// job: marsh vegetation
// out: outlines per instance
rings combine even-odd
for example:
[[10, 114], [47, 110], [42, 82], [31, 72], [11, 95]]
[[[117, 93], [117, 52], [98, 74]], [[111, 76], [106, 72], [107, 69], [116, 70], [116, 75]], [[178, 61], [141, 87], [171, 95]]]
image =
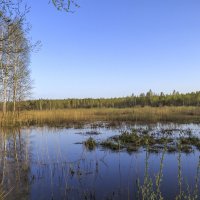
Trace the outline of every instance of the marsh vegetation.
[[[30, 36], [30, 26], [27, 22], [27, 14], [31, 10], [24, 0], [0, 0], [0, 159], [0, 200], [47, 199], [61, 199], [106, 200], [116, 199], [157, 200], [200, 200], [200, 91], [181, 94], [174, 90], [171, 94], [155, 93], [151, 90], [145, 93], [115, 98], [51, 99], [44, 99], [30, 100], [33, 85], [30, 68], [29, 69], [31, 53], [40, 47], [39, 42], [33, 43]], [[73, 81], [84, 82], [82, 78], [90, 77], [92, 78], [85, 87], [93, 86], [94, 77], [93, 70], [94, 65], [99, 66], [101, 72], [105, 72], [110, 84], [112, 77], [117, 76], [115, 86], [126, 84], [118, 81], [122, 78], [120, 73], [113, 74], [113, 69], [109, 70], [105, 68], [113, 65], [116, 69], [121, 67], [116, 63], [129, 63], [133, 66], [133, 60], [127, 60], [128, 56], [141, 51], [143, 58], [147, 58], [148, 63], [138, 62], [139, 66], [155, 66], [159, 63], [155, 72], [148, 71], [157, 74], [161, 67], [169, 66], [173, 67], [175, 63], [181, 66], [181, 62], [176, 59], [177, 51], [181, 55], [187, 55], [184, 51], [177, 49], [170, 55], [166, 54], [170, 48], [160, 51], [158, 33], [167, 28], [157, 27], [151, 22], [148, 26], [148, 31], [142, 31], [142, 24], [148, 23], [146, 16], [137, 15], [139, 10], [129, 10], [121, 5], [114, 10], [126, 11], [121, 16], [128, 14], [128, 18], [120, 19], [123, 23], [121, 27], [117, 18], [118, 14], [112, 13], [113, 20], [105, 15], [106, 24], [102, 20], [102, 12], [93, 19], [98, 19], [98, 30], [89, 27], [96, 27], [89, 20], [87, 26], [83, 26], [86, 18], [79, 25], [78, 18], [84, 16], [84, 12], [70, 23], [67, 18], [67, 31], [63, 22], [59, 20], [59, 26], [63, 28], [64, 38], [55, 37], [53, 51], [59, 46], [59, 51], [64, 52], [61, 43], [74, 50], [66, 49], [72, 59], [74, 52], [83, 52], [75, 57], [80, 58], [80, 63], [64, 59], [45, 61], [42, 69], [35, 73], [44, 82], [49, 82], [48, 71], [54, 75], [55, 67], [51, 64], [70, 64], [69, 67], [80, 65], [80, 67], [93, 64], [82, 71], [76, 70], [75, 79], [58, 86], [54, 76], [51, 86], [47, 84], [48, 88], [64, 91], [62, 86], [71, 85], [70, 91], [75, 91]], [[49, 0], [57, 9], [71, 12], [79, 6], [76, 0]], [[172, 41], [171, 45], [163, 45], [165, 41], [170, 41], [177, 36], [173, 29], [173, 34], [163, 32], [161, 46], [171, 47], [177, 42], [178, 46], [198, 49], [188, 44], [182, 45], [185, 40], [185, 34], [183, 40]], [[177, 27], [182, 26], [182, 20], [175, 26], [176, 21], [172, 15], [164, 18], [161, 14], [162, 24]], [[126, 24], [128, 32], [136, 34], [134, 37], [124, 36], [118, 29], [116, 37], [109, 33], [111, 29], [119, 27], [125, 32]], [[121, 47], [122, 53], [118, 47], [117, 54], [122, 55], [127, 50], [125, 57], [118, 60], [112, 48], [104, 51], [106, 46]], [[158, 48], [161, 54], [165, 51], [163, 59], [155, 61], [153, 53], [153, 42], [156, 46], [156, 57], [158, 57]], [[94, 52], [83, 53], [84, 45], [94, 45]], [[72, 31], [82, 26], [84, 38], [81, 38]], [[149, 78], [146, 68], [140, 75], [143, 79], [140, 84]], [[134, 24], [137, 17], [141, 20], [135, 24], [138, 31], [132, 30], [128, 19]], [[65, 75], [64, 67], [57, 70], [60, 79], [64, 73], [64, 80], [69, 74]], [[57, 27], [50, 18], [44, 28], [51, 27]], [[42, 15], [36, 14], [39, 19], [43, 18], [44, 9], [41, 3], [37, 3], [42, 11]], [[98, 44], [100, 38], [113, 38], [103, 44]], [[110, 8], [111, 4], [102, 2], [98, 9], [109, 7]], [[134, 2], [134, 7], [147, 11], [150, 7], [138, 6]], [[100, 30], [101, 25], [107, 25], [104, 36]], [[138, 70], [129, 68], [128, 72], [138, 75]], [[147, 12], [148, 16], [160, 16], [155, 9], [153, 14]], [[183, 66], [195, 64], [183, 59]], [[192, 25], [188, 30], [192, 31], [194, 18], [188, 15], [186, 20], [192, 18]], [[174, 80], [179, 81], [180, 72], [174, 74]], [[162, 62], [166, 58], [174, 63], [166, 63], [162, 66]], [[102, 89], [106, 82], [99, 78]], [[162, 12], [161, 7], [168, 8], [170, 5], [160, 6], [158, 10]], [[85, 72], [78, 79], [77, 72]], [[93, 36], [98, 33], [100, 34], [97, 41]], [[98, 13], [90, 8], [89, 14]], [[162, 83], [161, 77], [157, 76], [157, 82]], [[91, 35], [91, 41], [85, 39], [87, 35]], [[151, 18], [154, 23], [159, 24], [157, 19]], [[47, 28], [44, 38], [50, 33]], [[123, 40], [123, 45], [119, 44], [121, 36]], [[145, 47], [145, 51], [141, 47], [141, 40]], [[135, 54], [135, 58], [141, 58], [140, 54]], [[73, 37], [79, 40], [70, 42]], [[173, 19], [173, 23], [164, 19]], [[123, 72], [127, 73], [127, 68], [123, 68]], [[129, 79], [135, 80], [132, 74]], [[157, 31], [155, 34], [149, 27]], [[144, 34], [145, 38], [140, 34], [141, 30]], [[48, 50], [43, 52], [53, 52], [49, 48]], [[138, 40], [131, 42], [133, 37]], [[135, 44], [130, 48], [130, 42]], [[189, 55], [199, 55], [193, 52]], [[151, 38], [152, 34], [158, 38]], [[125, 37], [130, 39], [126, 43]], [[102, 58], [102, 62], [95, 63]], [[65, 39], [68, 45], [63, 44]], [[49, 58], [49, 54], [43, 57]], [[90, 63], [84, 63], [87, 59]], [[48, 62], [48, 68], [44, 67]], [[188, 78], [188, 74], [182, 74]], [[41, 94], [47, 92], [41, 90]], [[152, 57], [153, 63], [149, 62]], [[34, 20], [33, 14], [30, 18]], [[183, 19], [179, 14], [178, 18]], [[96, 58], [95, 53], [99, 52]], [[191, 72], [196, 70], [188, 69]], [[113, 92], [113, 87], [109, 90]], [[53, 45], [50, 41], [49, 46]], [[195, 26], [195, 34], [197, 30]]]
[[145, 148], [149, 150], [148, 151], [157, 153], [164, 150], [168, 152], [175, 152], [182, 151], [180, 152], [190, 153], [194, 151], [194, 148], [200, 150], [200, 139], [196, 136], [192, 135], [191, 131], [190, 129], [186, 130], [175, 130], [176, 131], [176, 135], [173, 134], [174, 130], [162, 130], [163, 131], [159, 133], [157, 132], [153, 132], [152, 130], [144, 129], [145, 130], [139, 129], [132, 129], [134, 130], [122, 132], [122, 134], [118, 136], [114, 136], [100, 143], [101, 146], [114, 150], [122, 150], [124, 149], [130, 152], [133, 151], [137, 151], [141, 148]]
[[[1, 129], [0, 163], [1, 161], [0, 175], [2, 186], [2, 194], [7, 194], [6, 199], [95, 199], [150, 199], [154, 200], [161, 199], [190, 199], [197, 200], [200, 193], [199, 171], [200, 165], [199, 161], [200, 152], [197, 146], [200, 129], [199, 125], [189, 124], [178, 125], [174, 124], [154, 124], [150, 125], [126, 125], [119, 127], [96, 126], [86, 125], [81, 128], [47, 128]], [[189, 153], [182, 150], [178, 144], [192, 146], [192, 151]], [[177, 142], [176, 151], [169, 152], [168, 145], [175, 141]], [[110, 141], [116, 145], [115, 149], [101, 144]], [[158, 143], [163, 147], [157, 151], [152, 151], [151, 148]], [[128, 149], [128, 147], [136, 148], [134, 150]]]
[[13, 114], [13, 112], [8, 112], [6, 115], [0, 112], [0, 126], [16, 126], [20, 127], [25, 126], [45, 126], [47, 125], [53, 127], [61, 126], [68, 127], [76, 125], [95, 124], [99, 124], [100, 127], [102, 123], [107, 123], [111, 126], [115, 126], [124, 123], [128, 123], [132, 124], [139, 123], [155, 123], [159, 122], [190, 123], [200, 123], [200, 107], [134, 107], [132, 108], [102, 108], [80, 109], [63, 109], [59, 110], [29, 111], [22, 111], [19, 113]]

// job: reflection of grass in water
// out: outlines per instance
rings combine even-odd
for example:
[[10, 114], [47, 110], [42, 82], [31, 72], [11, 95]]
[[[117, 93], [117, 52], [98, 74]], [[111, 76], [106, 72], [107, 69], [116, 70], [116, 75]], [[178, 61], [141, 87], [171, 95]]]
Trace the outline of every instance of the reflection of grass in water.
[[0, 200], [4, 200], [5, 199], [7, 195], [3, 189], [2, 190], [2, 186], [0, 186]]
[[0, 200], [5, 200], [8, 195], [10, 194], [13, 189], [9, 189], [11, 190], [7, 192], [5, 192], [2, 185], [0, 185]]
[[[58, 149], [60, 148], [59, 143], [57, 147], [58, 154], [56, 159], [57, 163], [52, 163], [51, 156], [48, 150], [45, 153], [45, 157], [47, 157], [47, 163], [41, 164], [43, 162], [38, 157], [38, 170], [42, 172], [42, 170], [49, 170], [49, 174], [44, 177], [48, 179], [50, 175], [50, 180], [52, 185], [51, 191], [53, 197], [56, 186], [57, 185], [53, 182], [60, 174], [55, 172], [63, 171], [62, 172], [63, 177], [61, 177], [63, 181], [62, 183], [65, 184], [62, 191], [66, 192], [65, 197], [73, 197], [74, 193], [73, 192], [75, 191], [79, 197], [84, 197], [84, 199], [95, 199], [96, 192], [91, 189], [93, 188], [83, 189], [81, 187], [81, 181], [88, 178], [88, 176], [96, 176], [99, 170], [98, 167], [98, 160], [95, 162], [89, 163], [86, 159], [86, 154], [77, 161], [73, 162], [63, 162], [62, 157], [62, 152]], [[165, 154], [167, 151], [165, 146], [160, 159], [160, 167], [158, 172], [155, 177], [151, 177], [148, 171], [149, 167], [149, 163], [150, 151], [146, 151], [146, 157], [145, 164], [146, 162], [144, 182], [140, 182], [138, 179], [138, 200], [160, 200], [164, 199], [164, 195], [161, 190], [161, 186], [163, 177], [163, 165]], [[178, 162], [178, 170], [179, 192], [175, 200], [187, 200], [185, 199], [194, 200], [198, 199], [199, 185], [200, 159], [199, 164], [197, 169], [197, 173], [195, 181], [195, 186], [193, 192], [188, 185], [187, 190], [183, 191], [183, 182], [181, 164], [181, 154], [179, 151]], [[16, 148], [13, 148], [16, 152], [14, 156], [15, 158], [15, 162], [19, 162], [20, 152], [16, 151], [18, 149], [17, 146], [18, 140], [15, 139], [14, 134], [13, 137], [14, 141], [16, 140]], [[28, 165], [19, 165], [19, 174], [25, 171], [27, 174]], [[147, 150], [150, 150], [150, 145], [152, 142], [151, 138], [146, 137]], [[2, 190], [0, 190], [0, 200], [5, 198], [7, 194]], [[70, 181], [72, 178], [78, 182], [80, 182], [80, 185], [73, 185]], [[88, 142], [92, 147], [94, 141], [92, 138], [89, 138]], [[116, 148], [120, 150], [120, 144], [116, 143]], [[37, 181], [37, 177], [35, 176], [33, 181]], [[38, 181], [41, 177], [39, 172], [38, 177]], [[164, 140], [162, 143], [166, 142], [168, 140]], [[27, 164], [28, 160], [31, 158], [27, 157]], [[151, 141], [149, 145], [147, 141]], [[26, 161], [24, 154], [24, 161]], [[23, 142], [28, 142], [27, 140]], [[77, 186], [79, 188], [74, 188]], [[127, 138], [123, 138], [124, 140]], [[20, 180], [22, 181], [22, 177]], [[166, 144], [163, 145], [166, 146]]]

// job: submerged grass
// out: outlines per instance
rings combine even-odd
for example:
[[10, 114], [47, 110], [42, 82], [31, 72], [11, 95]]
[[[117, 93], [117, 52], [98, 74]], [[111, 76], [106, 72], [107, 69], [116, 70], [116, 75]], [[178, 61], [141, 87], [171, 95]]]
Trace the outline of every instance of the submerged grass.
[[[104, 147], [105, 148], [112, 150], [119, 150], [124, 149], [128, 151], [129, 152], [137, 151], [141, 148], [149, 149], [148, 150], [149, 152], [156, 153], [160, 152], [160, 151], [165, 149], [167, 152], [171, 153], [179, 151], [186, 153], [190, 153], [193, 152], [195, 147], [196, 147], [196, 149], [200, 150], [200, 139], [197, 137], [192, 135], [191, 133], [189, 137], [186, 135], [185, 137], [175, 138], [169, 134], [167, 134], [161, 133], [159, 137], [154, 135], [155, 134], [150, 133], [149, 134], [147, 130], [144, 131], [138, 130], [133, 129], [132, 131], [128, 131], [122, 132], [122, 134], [121, 135], [112, 137], [101, 143], [100, 145]], [[178, 131], [182, 132], [182, 129]]]
[[[67, 160], [62, 160], [60, 153], [56, 152], [56, 163], [54, 163], [54, 159], [51, 160], [51, 155], [48, 150], [43, 153], [40, 152], [40, 148], [38, 148], [38, 158], [33, 159], [26, 155], [29, 140], [22, 140], [25, 138], [19, 136], [19, 140], [16, 140], [17, 136], [13, 133], [10, 137], [2, 137], [1, 143], [10, 144], [5, 146], [5, 153], [2, 154], [6, 163], [5, 166], [9, 169], [5, 174], [5, 178], [12, 181], [16, 186], [16, 191], [13, 189], [13, 193], [9, 194], [11, 190], [6, 193], [0, 184], [0, 200], [6, 198], [8, 194], [13, 195], [15, 199], [23, 199], [21, 198], [17, 198], [19, 194], [23, 193], [25, 199], [27, 199], [29, 194], [28, 191], [31, 191], [31, 185], [41, 180], [47, 183], [52, 184], [51, 191], [47, 191], [47, 197], [49, 192], [52, 192], [52, 199], [54, 199], [54, 190], [63, 192], [62, 191], [66, 190], [66, 199], [73, 199], [74, 196], [73, 189], [78, 196], [80, 193], [80, 197], [74, 199], [97, 199], [96, 196], [95, 190], [89, 186], [87, 191], [78, 184], [76, 189], [74, 185], [75, 180], [79, 183], [88, 183], [84, 180], [91, 180], [93, 176], [95, 181], [98, 176], [101, 177], [101, 166], [107, 166], [103, 171], [110, 168], [106, 163], [105, 155], [101, 158], [95, 153], [92, 160], [90, 156], [87, 158], [86, 154], [81, 156], [78, 160], [74, 160], [71, 162], [65, 158]], [[124, 132], [119, 136], [113, 137], [119, 140], [112, 144], [113, 149], [120, 149], [122, 145], [131, 142], [138, 145], [146, 145], [146, 158], [142, 160], [145, 164], [144, 177], [131, 177], [130, 181], [137, 179], [137, 187], [136, 191], [138, 195], [136, 199], [141, 200], [163, 200], [165, 196], [165, 190], [163, 190], [163, 179], [165, 176], [164, 163], [164, 158], [167, 152], [167, 143], [172, 142], [171, 138], [153, 138], [146, 129], [144, 130], [134, 130], [131, 132]], [[184, 173], [182, 172], [181, 159], [181, 152], [180, 150], [177, 158], [178, 164], [178, 172], [177, 176], [178, 180], [178, 193], [175, 198], [175, 200], [199, 200], [200, 161], [199, 159], [194, 185], [189, 185], [185, 188], [187, 181], [184, 177]], [[160, 155], [159, 168], [157, 172], [152, 174], [150, 155], [150, 151], [151, 145], [158, 143], [163, 144], [164, 149]], [[92, 150], [98, 144], [92, 137], [88, 137], [88, 139], [83, 143], [87, 148]], [[34, 173], [27, 171], [27, 164], [31, 165], [33, 163], [37, 164], [33, 165], [38, 170]], [[184, 142], [187, 146], [196, 141], [191, 134]], [[15, 161], [14, 169], [10, 167], [9, 162], [11, 158]], [[42, 142], [41, 144], [46, 150], [47, 144]], [[172, 182], [176, 181], [176, 177], [172, 177]], [[7, 159], [7, 155], [15, 156]], [[54, 180], [58, 180], [61, 184], [57, 184]], [[30, 183], [28, 177], [33, 177]], [[119, 176], [121, 180], [121, 171], [119, 171]], [[14, 150], [13, 154], [8, 154], [8, 153]], [[124, 160], [119, 159], [119, 162], [124, 162]], [[62, 179], [65, 182], [60, 182], [60, 177]], [[46, 161], [43, 157], [49, 157]], [[19, 191], [17, 191], [17, 185], [19, 185]], [[106, 199], [115, 199], [114, 197]], [[121, 199], [125, 199], [122, 195]], [[107, 140], [107, 145], [110, 143]], [[60, 148], [60, 145], [55, 147]], [[179, 143], [180, 146], [184, 144]], [[18, 171], [20, 175], [18, 178]], [[23, 187], [27, 188], [26, 191]], [[100, 165], [101, 162], [104, 165]], [[12, 179], [10, 177], [14, 175]]]
[[13, 113], [9, 113], [3, 116], [0, 112], [0, 122], [1, 126], [26, 126], [37, 125], [41, 126], [45, 125], [54, 126], [65, 126], [71, 124], [80, 124], [98, 122], [96, 121], [107, 122], [111, 124], [125, 122], [143, 122], [147, 123], [164, 122], [187, 122], [191, 122], [200, 123], [200, 107], [135, 107], [133, 108], [124, 108], [120, 109], [114, 108], [107, 108], [75, 109], [52, 110], [40, 111], [23, 111], [18, 115], [13, 115]]
[[96, 148], [97, 144], [95, 140], [91, 137], [89, 137], [84, 143], [84, 147], [85, 145], [86, 149], [90, 150], [94, 150]]
[[101, 143], [101, 147], [102, 146], [106, 148], [110, 149], [114, 151], [116, 150], [120, 150], [120, 146], [119, 143], [113, 142], [115, 141], [111, 141], [107, 140], [109, 141], [105, 141]]
[[196, 148], [200, 150], [200, 139], [199, 138], [194, 136], [191, 136], [187, 138], [180, 138], [180, 141], [181, 145], [188, 146], [188, 145], [192, 145], [196, 147]]

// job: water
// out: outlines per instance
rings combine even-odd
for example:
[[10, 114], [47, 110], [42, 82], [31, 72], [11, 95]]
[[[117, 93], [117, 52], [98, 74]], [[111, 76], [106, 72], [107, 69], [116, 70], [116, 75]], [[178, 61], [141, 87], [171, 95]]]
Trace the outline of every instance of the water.
[[[180, 194], [180, 179], [182, 183], [181, 190], [184, 192], [193, 194], [195, 187], [199, 188], [200, 184], [197, 178], [197, 173], [200, 153], [197, 149], [192, 153], [188, 154], [182, 153], [155, 153], [148, 154], [146, 150], [141, 148], [138, 152], [130, 153], [123, 150], [115, 152], [103, 148], [99, 146], [92, 151], [87, 150], [81, 143], [86, 140], [91, 136], [98, 141], [102, 141], [112, 136], [120, 134], [122, 130], [128, 130], [132, 128], [147, 128], [147, 126], [124, 126], [116, 128], [99, 128], [93, 129], [88, 126], [81, 129], [70, 129], [36, 128], [16, 130], [1, 130], [0, 141], [1, 139], [0, 149], [1, 153], [0, 162], [0, 179], [2, 183], [1, 189], [9, 193], [6, 199], [38, 199], [36, 200], [48, 199], [138, 199], [139, 184], [141, 189], [145, 189], [144, 178], [150, 183], [150, 177], [154, 184], [154, 191], [156, 191], [155, 178], [161, 168], [162, 170], [162, 180], [160, 190], [164, 199], [173, 199]], [[192, 133], [199, 137], [200, 133], [200, 125], [188, 124], [179, 125], [171, 124], [163, 125], [158, 124], [151, 126], [151, 132], [159, 133], [164, 129], [172, 129], [175, 136], [178, 129], [185, 130], [190, 129]], [[181, 171], [181, 179], [177, 177]], [[162, 166], [162, 155], [163, 157], [163, 169]], [[199, 190], [196, 194], [200, 195]], [[199, 195], [196, 199], [200, 199]]]

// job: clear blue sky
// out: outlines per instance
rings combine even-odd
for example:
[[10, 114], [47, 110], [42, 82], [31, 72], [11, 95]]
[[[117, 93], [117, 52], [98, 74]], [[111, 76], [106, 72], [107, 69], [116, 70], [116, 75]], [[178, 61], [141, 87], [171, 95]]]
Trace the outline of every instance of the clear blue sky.
[[48, 0], [27, 0], [32, 8], [28, 18], [32, 26], [31, 36], [34, 40], [42, 40], [42, 48], [37, 54], [33, 54], [31, 60], [32, 78], [35, 80], [33, 98], [67, 98], [74, 97], [78, 98], [91, 97], [107, 97], [124, 96], [146, 92], [150, 89], [156, 92], [160, 92], [171, 93], [174, 89], [181, 92], [200, 91], [200, 0], [80, 0], [81, 7], [73, 14], [61, 12], [58, 12], [53, 6], [48, 4]]

